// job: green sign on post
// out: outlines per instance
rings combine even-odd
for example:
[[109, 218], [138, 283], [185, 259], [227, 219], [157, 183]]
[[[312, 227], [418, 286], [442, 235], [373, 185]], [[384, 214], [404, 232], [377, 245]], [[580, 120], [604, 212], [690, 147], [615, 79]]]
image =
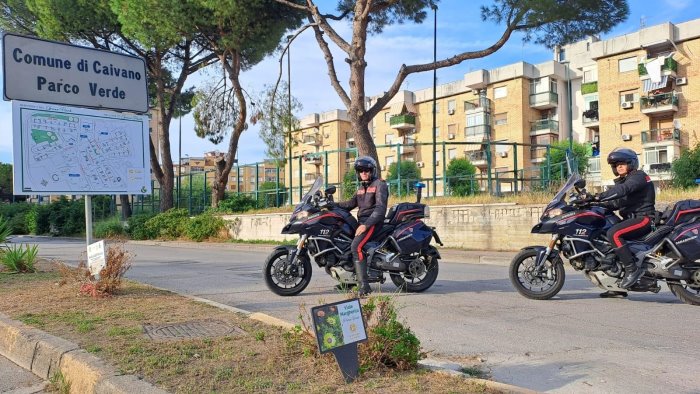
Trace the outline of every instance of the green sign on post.
[[312, 308], [312, 315], [319, 348], [321, 353], [333, 352], [346, 382], [351, 382], [359, 375], [359, 363], [357, 347], [357, 343], [367, 341], [367, 335], [359, 299], [353, 299], [319, 306]]

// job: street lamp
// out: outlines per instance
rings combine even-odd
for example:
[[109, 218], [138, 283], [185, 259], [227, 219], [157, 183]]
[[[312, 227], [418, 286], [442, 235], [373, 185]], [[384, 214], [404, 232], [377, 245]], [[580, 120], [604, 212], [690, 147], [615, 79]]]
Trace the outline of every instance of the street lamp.
[[181, 183], [181, 177], [182, 155], [182, 127], [181, 123], [182, 117], [182, 113], [179, 113], [180, 116], [178, 117], [179, 121], [179, 125], [178, 154], [178, 166], [177, 177], [178, 175], [177, 184], [177, 202], [176, 206], [179, 210], [180, 206], [180, 201], [181, 193], [180, 195]]
[[[436, 197], [436, 188], [437, 182], [436, 178], [437, 174], [436, 169], [436, 130], [436, 82], [437, 84], [436, 67], [433, 70], [433, 98], [432, 121], [432, 151], [433, 173], [433, 197]], [[437, 5], [431, 2], [430, 6], [434, 13], [434, 40], [433, 63], [436, 63], [436, 42], [437, 20]]]
[[565, 67], [565, 78], [567, 82], [568, 119], [568, 129], [569, 145], [569, 149], [573, 154], [573, 130], [572, 107], [572, 88], [570, 74], [570, 60], [566, 60], [561, 62]]
[[293, 177], [292, 168], [292, 141], [291, 102], [291, 62], [290, 58], [291, 54], [291, 41], [294, 36], [292, 35], [288, 35], [287, 38], [288, 43], [287, 48], [287, 68], [288, 90], [288, 137], [289, 175], [288, 187], [289, 193], [288, 200], [289, 198], [289, 204], [292, 205], [292, 175]]

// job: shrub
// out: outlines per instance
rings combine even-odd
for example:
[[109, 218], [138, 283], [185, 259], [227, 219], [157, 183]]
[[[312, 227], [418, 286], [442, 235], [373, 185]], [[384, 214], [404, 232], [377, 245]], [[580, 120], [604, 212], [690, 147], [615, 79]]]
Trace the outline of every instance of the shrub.
[[38, 235], [45, 234], [49, 232], [50, 226], [49, 221], [50, 209], [49, 205], [33, 205], [31, 209], [27, 213], [25, 217], [26, 221], [27, 228], [30, 234]]
[[247, 195], [241, 194], [233, 194], [222, 201], [219, 202], [218, 209], [219, 211], [228, 213], [235, 212], [244, 212], [250, 210], [255, 209], [257, 205], [256, 200]]
[[401, 161], [400, 166], [398, 162], [391, 163], [388, 169], [387, 182], [389, 183], [392, 194], [406, 195], [415, 191], [415, 183], [421, 179], [420, 170], [415, 162], [411, 161]]
[[145, 226], [146, 233], [149, 235], [156, 235], [152, 238], [169, 239], [177, 239], [183, 235], [187, 226], [189, 219], [188, 214], [186, 209], [171, 209], [167, 211], [159, 214], [146, 221]]
[[113, 217], [96, 223], [95, 224], [93, 232], [95, 237], [100, 238], [117, 238], [125, 235], [126, 231], [119, 217]]
[[[551, 145], [550, 156], [542, 164], [542, 170], [543, 174], [547, 174], [547, 167], [550, 166], [549, 171], [549, 179], [555, 181], [568, 179], [568, 174], [566, 163], [566, 151], [569, 147], [569, 140], [560, 141]], [[588, 167], [588, 158], [589, 156], [588, 147], [584, 144], [574, 141], [573, 144], [573, 156], [576, 163], [579, 174], [585, 174]]]
[[4, 217], [9, 223], [12, 234], [27, 234], [28, 230], [26, 220], [26, 215], [32, 208], [34, 205], [22, 202], [18, 202], [16, 203], [0, 203], [0, 216]]
[[157, 233], [149, 233], [146, 227], [146, 222], [155, 216], [155, 214], [145, 213], [141, 214], [133, 215], [127, 221], [126, 233], [131, 239], [138, 240], [152, 239], [157, 237]]
[[463, 158], [453, 159], [450, 163], [447, 170], [448, 185], [452, 196], [464, 196], [474, 194], [478, 191], [478, 183], [475, 182], [473, 178], [476, 171], [476, 167], [470, 163], [468, 159]]
[[672, 164], [673, 181], [673, 185], [679, 187], [686, 189], [692, 187], [696, 187], [695, 179], [700, 178], [700, 143], [695, 148], [683, 151], [678, 159], [674, 160]]
[[77, 200], [71, 201], [62, 195], [58, 201], [48, 205], [49, 209], [49, 231], [52, 235], [59, 236], [73, 235], [82, 233], [85, 228], [85, 223], [84, 200]]
[[5, 243], [7, 242], [10, 235], [12, 234], [11, 229], [8, 222], [2, 217], [0, 217], [0, 243]]
[[104, 266], [97, 277], [93, 276], [86, 265], [85, 261], [80, 262], [77, 268], [72, 268], [62, 263], [55, 263], [60, 274], [61, 278], [59, 285], [63, 285], [73, 282], [78, 282], [80, 285], [79, 293], [90, 295], [94, 297], [100, 297], [116, 294], [121, 287], [123, 277], [130, 268], [133, 255], [124, 249], [123, 244], [119, 243], [108, 247]]
[[258, 208], [276, 207], [284, 204], [286, 196], [286, 194], [283, 183], [280, 183], [278, 190], [277, 186], [277, 182], [264, 182], [258, 186], [259, 198], [257, 205]]
[[38, 252], [38, 248], [37, 245], [27, 245], [17, 244], [8, 247], [0, 256], [3, 264], [10, 272], [20, 273], [31, 272], [35, 272], [36, 270], [34, 266]]
[[217, 236], [221, 230], [225, 228], [225, 222], [221, 217], [208, 213], [204, 213], [193, 218], [188, 221], [185, 231], [185, 235], [190, 239], [197, 242], [200, 242], [208, 238]]
[[340, 197], [341, 201], [349, 200], [354, 194], [358, 188], [358, 184], [356, 172], [352, 168], [343, 176], [342, 187], [342, 194]]

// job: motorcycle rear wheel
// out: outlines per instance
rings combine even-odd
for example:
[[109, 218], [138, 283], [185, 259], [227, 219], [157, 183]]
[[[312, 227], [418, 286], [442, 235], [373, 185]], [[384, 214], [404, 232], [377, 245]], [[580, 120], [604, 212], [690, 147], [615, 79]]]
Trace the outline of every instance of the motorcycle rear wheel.
[[390, 273], [390, 280], [401, 290], [417, 293], [425, 291], [433, 285], [437, 278], [439, 270], [438, 260], [434, 255], [422, 254], [407, 268], [408, 272], [396, 273]]
[[687, 304], [698, 306], [700, 306], [700, 289], [691, 287], [686, 284], [679, 282], [667, 282], [668, 287], [671, 291], [678, 299]]
[[292, 296], [298, 294], [304, 290], [310, 282], [312, 272], [310, 261], [304, 258], [298, 258], [297, 260], [300, 264], [292, 267], [288, 267], [288, 250], [276, 249], [266, 260], [264, 265], [263, 274], [266, 285], [272, 292], [281, 296]]
[[564, 284], [565, 280], [565, 270], [561, 261], [549, 259], [545, 262], [545, 271], [541, 272], [535, 272], [535, 265], [538, 252], [534, 249], [526, 249], [520, 251], [513, 259], [510, 265], [509, 276], [512, 284], [518, 292], [526, 298], [538, 300], [546, 300], [552, 298], [560, 291]]

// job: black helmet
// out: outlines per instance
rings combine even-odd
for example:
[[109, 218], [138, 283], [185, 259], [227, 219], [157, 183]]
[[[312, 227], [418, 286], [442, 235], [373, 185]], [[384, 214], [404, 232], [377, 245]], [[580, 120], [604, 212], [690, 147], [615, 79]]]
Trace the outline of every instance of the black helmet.
[[616, 148], [610, 152], [607, 158], [607, 163], [611, 166], [613, 173], [617, 176], [619, 175], [616, 169], [616, 164], [621, 163], [626, 163], [628, 167], [628, 172], [630, 172], [638, 169], [639, 161], [636, 152], [628, 148]]
[[368, 156], [361, 156], [356, 159], [354, 164], [354, 168], [357, 174], [358, 181], [362, 181], [360, 177], [360, 171], [366, 169], [370, 169], [370, 182], [371, 182], [378, 178], [376, 161], [372, 158]]

